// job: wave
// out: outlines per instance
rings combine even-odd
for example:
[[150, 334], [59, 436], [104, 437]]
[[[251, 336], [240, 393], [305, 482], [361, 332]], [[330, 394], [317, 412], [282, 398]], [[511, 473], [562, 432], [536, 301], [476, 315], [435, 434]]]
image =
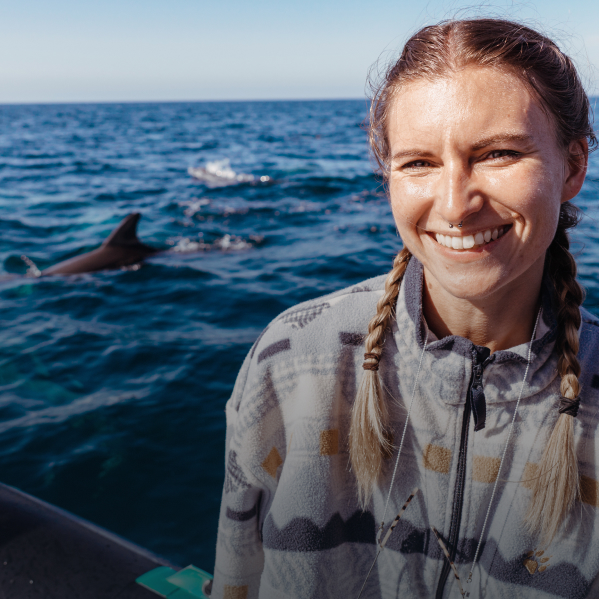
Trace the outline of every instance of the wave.
[[25, 415], [12, 420], [0, 423], [0, 434], [5, 434], [13, 429], [24, 428], [45, 425], [55, 425], [66, 421], [73, 417], [97, 411], [114, 405], [143, 399], [151, 395], [151, 387], [141, 387], [134, 391], [116, 391], [109, 389], [102, 389], [97, 392], [79, 398], [66, 405], [51, 406], [37, 410], [31, 411]]
[[199, 198], [188, 201], [181, 202], [177, 205], [181, 206], [185, 206], [184, 214], [188, 217], [193, 217], [196, 213], [201, 211], [202, 207], [210, 204], [210, 200], [203, 198]]
[[171, 251], [182, 253], [188, 253], [202, 251], [208, 251], [216, 249], [223, 251], [237, 251], [250, 249], [263, 240], [263, 236], [253, 235], [249, 237], [251, 241], [247, 241], [238, 236], [226, 234], [223, 237], [216, 240], [212, 243], [207, 243], [203, 241], [194, 241], [188, 238], [183, 238], [178, 240]]
[[211, 187], [220, 187], [230, 185], [235, 185], [241, 183], [265, 183], [271, 181], [271, 177], [264, 175], [259, 177], [249, 174], [236, 172], [231, 168], [229, 159], [223, 159], [209, 162], [203, 167], [188, 167], [188, 173], [195, 179], [201, 181]]

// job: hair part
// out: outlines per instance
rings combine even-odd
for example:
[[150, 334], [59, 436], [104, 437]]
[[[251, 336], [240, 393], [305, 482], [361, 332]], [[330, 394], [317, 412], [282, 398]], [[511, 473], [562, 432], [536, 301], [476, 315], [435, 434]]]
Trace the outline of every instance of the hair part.
[[590, 102], [571, 59], [563, 53], [552, 40], [524, 25], [500, 19], [480, 18], [444, 22], [423, 28], [408, 40], [397, 62], [390, 64], [377, 81], [372, 75], [368, 83], [371, 96], [368, 131], [371, 150], [379, 172], [388, 180], [390, 151], [387, 130], [387, 121], [396, 95], [406, 85], [418, 79], [434, 80], [470, 66], [493, 68], [511, 73], [519, 78], [539, 104], [554, 125], [557, 142], [565, 151], [572, 141], [587, 139], [591, 150], [598, 145], [590, 118], [591, 112]]
[[[591, 107], [573, 62], [548, 38], [524, 25], [500, 19], [482, 18], [442, 22], [422, 29], [409, 39], [397, 61], [389, 65], [379, 82], [370, 81], [371, 97], [368, 134], [372, 154], [384, 181], [388, 181], [390, 157], [387, 123], [396, 95], [406, 85], [419, 79], [434, 80], [470, 66], [493, 68], [512, 73], [521, 80], [545, 112], [555, 128], [556, 140], [570, 163], [582, 168], [586, 165], [586, 149], [580, 154], [571, 153], [572, 143], [587, 140], [589, 149], [594, 150], [598, 143], [591, 122]], [[583, 290], [576, 281], [576, 264], [569, 250], [568, 231], [579, 222], [577, 209], [567, 201], [562, 205], [555, 238], [547, 251], [546, 270], [554, 285], [558, 303], [558, 332], [555, 349], [558, 354], [558, 372], [561, 378], [561, 392], [564, 397], [574, 400], [579, 394], [578, 334]], [[541, 461], [526, 520], [527, 526], [548, 542], [553, 538], [578, 495], [578, 469], [574, 440], [572, 415], [560, 414]], [[381, 471], [383, 456], [389, 451], [388, 412], [377, 370], [365, 370], [353, 407], [350, 434], [350, 459], [358, 484], [359, 498], [363, 506], [368, 502]], [[385, 292], [369, 325], [369, 333], [366, 339], [366, 352], [380, 356], [383, 350], [384, 336], [393, 316], [401, 282], [410, 253], [405, 247], [397, 257], [385, 285]]]

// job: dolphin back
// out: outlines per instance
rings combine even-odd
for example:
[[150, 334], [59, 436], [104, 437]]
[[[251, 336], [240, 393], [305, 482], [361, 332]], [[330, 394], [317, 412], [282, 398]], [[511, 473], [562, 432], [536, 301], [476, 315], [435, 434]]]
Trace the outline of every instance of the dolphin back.
[[125, 217], [102, 244], [99, 248], [87, 253], [83, 254], [62, 262], [43, 271], [41, 275], [62, 275], [79, 274], [109, 269], [119, 268], [140, 262], [146, 257], [161, 251], [156, 248], [143, 244], [138, 240], [136, 229], [141, 216], [139, 213], [132, 213]]
[[141, 246], [146, 252], [157, 252], [158, 250], [140, 242], [137, 236], [137, 226], [141, 217], [141, 213], [133, 213], [126, 216], [111, 233], [102, 244], [102, 246], [123, 246], [136, 247]]

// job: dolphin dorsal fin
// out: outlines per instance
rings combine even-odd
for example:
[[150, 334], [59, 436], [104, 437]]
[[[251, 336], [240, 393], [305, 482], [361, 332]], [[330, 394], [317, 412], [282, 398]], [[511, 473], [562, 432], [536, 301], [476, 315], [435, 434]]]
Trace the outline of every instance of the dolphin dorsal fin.
[[107, 239], [103, 242], [103, 246], [111, 245], [126, 246], [130, 246], [137, 245], [141, 243], [137, 237], [137, 225], [141, 217], [141, 213], [132, 213], [125, 217], [115, 229], [111, 233]]

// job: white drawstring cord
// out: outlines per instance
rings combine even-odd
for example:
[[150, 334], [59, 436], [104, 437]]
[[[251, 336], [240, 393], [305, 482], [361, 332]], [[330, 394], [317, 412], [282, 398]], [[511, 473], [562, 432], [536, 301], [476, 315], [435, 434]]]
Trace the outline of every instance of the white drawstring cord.
[[415, 487], [405, 503], [390, 526], [376, 553], [375, 558], [367, 574], [357, 599], [361, 599], [366, 583], [382, 550], [383, 550], [393, 531], [397, 525], [401, 517], [418, 491], [418, 487]]
[[424, 354], [428, 343], [428, 327], [425, 342], [421, 354], [417, 372], [415, 379], [411, 398], [405, 423], [403, 429], [402, 435], [397, 455], [387, 498], [380, 527], [377, 534], [377, 543], [380, 543], [380, 537], [383, 530], [391, 494], [395, 479], [402, 449], [414, 400], [415, 396], [416, 388], [420, 372]]
[[472, 581], [473, 571], [478, 559], [480, 550], [496, 491], [501, 471], [505, 458], [508, 446], [510, 441], [515, 420], [525, 385], [531, 362], [532, 345], [535, 338], [538, 325], [541, 313], [541, 307], [538, 312], [529, 346], [527, 358], [527, 364], [519, 395], [510, 425], [507, 438], [496, 477], [488, 507], [474, 558], [467, 581], [468, 584]]
[[390, 527], [381, 543], [381, 534], [384, 528], [384, 524], [392, 490], [394, 483], [401, 453], [413, 404], [418, 380], [424, 355], [428, 341], [428, 328], [426, 338], [421, 354], [419, 364], [415, 379], [411, 398], [396, 459], [392, 477], [381, 523], [377, 535], [376, 541], [379, 546], [373, 562], [367, 574], [357, 599], [361, 598], [368, 579], [380, 554], [399, 519], [418, 490], [418, 488], [415, 488], [395, 520]]

